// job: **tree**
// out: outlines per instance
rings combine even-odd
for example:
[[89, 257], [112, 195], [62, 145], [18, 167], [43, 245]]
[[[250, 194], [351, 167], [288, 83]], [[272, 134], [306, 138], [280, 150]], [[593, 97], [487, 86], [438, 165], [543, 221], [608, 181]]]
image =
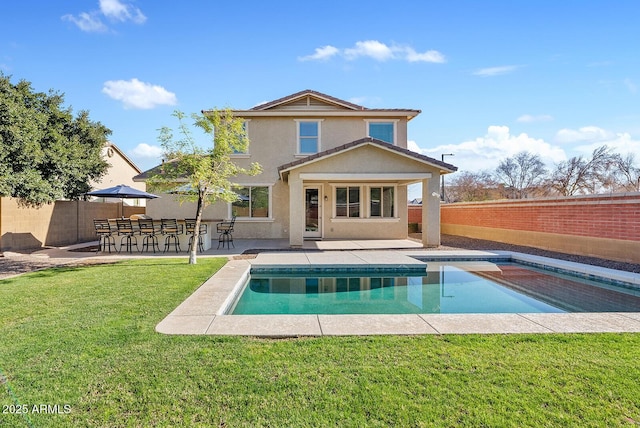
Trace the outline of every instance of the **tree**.
[[476, 172], [465, 171], [457, 173], [448, 186], [448, 197], [449, 201], [464, 202], [479, 201], [496, 199], [498, 192], [497, 185], [490, 172], [484, 171]]
[[61, 199], [77, 199], [90, 190], [90, 180], [97, 180], [105, 174], [109, 166], [100, 153], [112, 131], [97, 122], [90, 121], [88, 112], [82, 110], [74, 118], [71, 108], [63, 108], [64, 95], [51, 91], [47, 94], [34, 92], [29, 82], [23, 80], [14, 85], [7, 76], [0, 73], [0, 194], [17, 198], [20, 203], [27, 206], [39, 206]]
[[170, 127], [161, 127], [159, 139], [163, 148], [165, 158], [170, 160], [163, 164], [159, 171], [151, 176], [148, 182], [153, 187], [162, 190], [173, 190], [178, 183], [185, 183], [189, 190], [180, 194], [181, 202], [188, 201], [197, 203], [196, 212], [196, 222], [189, 259], [190, 264], [197, 263], [196, 253], [202, 214], [205, 207], [219, 200], [229, 202], [237, 201], [238, 195], [233, 190], [234, 184], [230, 179], [241, 174], [248, 175], [257, 175], [262, 171], [259, 164], [253, 163], [247, 168], [241, 168], [230, 159], [234, 152], [246, 152], [249, 144], [242, 119], [234, 117], [231, 109], [219, 110], [215, 109], [208, 114], [192, 114], [193, 124], [212, 139], [212, 147], [206, 149], [199, 146], [190, 129], [185, 123], [185, 114], [177, 110], [172, 115], [178, 119], [178, 128], [181, 138], [176, 140]]
[[501, 182], [506, 187], [510, 197], [514, 199], [520, 199], [528, 197], [531, 193], [538, 189], [544, 178], [547, 171], [539, 155], [524, 151], [502, 161], [496, 169], [496, 175], [497, 181]]
[[616, 163], [617, 156], [612, 154], [610, 149], [606, 145], [597, 148], [593, 151], [590, 159], [586, 159], [582, 156], [573, 157], [566, 161], [556, 164], [555, 168], [550, 177], [550, 187], [557, 192], [564, 196], [569, 196], [579, 194], [597, 193], [600, 187], [610, 185], [612, 169]]
[[636, 166], [635, 161], [635, 156], [632, 152], [625, 156], [615, 155], [615, 174], [614, 172], [615, 180], [615, 187], [625, 191], [631, 191], [640, 192], [640, 167]]

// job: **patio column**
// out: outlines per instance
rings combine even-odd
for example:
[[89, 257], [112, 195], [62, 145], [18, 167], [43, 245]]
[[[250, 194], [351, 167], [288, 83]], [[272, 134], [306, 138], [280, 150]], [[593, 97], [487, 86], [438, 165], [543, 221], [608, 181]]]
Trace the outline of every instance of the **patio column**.
[[304, 232], [303, 217], [303, 180], [300, 178], [298, 173], [291, 172], [288, 179], [289, 189], [289, 226], [290, 246], [295, 247], [302, 247], [303, 243], [303, 230]]
[[422, 180], [422, 241], [423, 247], [436, 247], [440, 245], [440, 205], [439, 182], [439, 174], [434, 174], [432, 178]]

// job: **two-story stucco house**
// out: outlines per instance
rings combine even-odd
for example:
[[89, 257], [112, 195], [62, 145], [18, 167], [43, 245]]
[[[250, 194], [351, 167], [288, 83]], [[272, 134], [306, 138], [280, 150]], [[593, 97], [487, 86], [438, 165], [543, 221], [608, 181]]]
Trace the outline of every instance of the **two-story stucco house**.
[[[407, 239], [407, 185], [422, 182], [423, 216], [423, 245], [436, 247], [440, 242], [440, 219], [439, 182], [441, 174], [455, 172], [456, 166], [407, 150], [407, 123], [421, 111], [409, 109], [369, 109], [316, 91], [306, 90], [245, 110], [234, 110], [234, 115], [244, 119], [250, 145], [248, 152], [234, 155], [234, 160], [243, 167], [254, 161], [262, 165], [263, 173], [253, 177], [237, 177], [239, 200], [233, 204], [219, 203], [206, 208], [204, 218], [228, 218], [237, 215], [234, 236], [238, 238], [288, 238], [291, 246], [301, 246], [305, 239]], [[196, 208], [188, 204], [178, 205], [168, 196], [148, 202], [147, 213], [153, 217], [193, 217]]]

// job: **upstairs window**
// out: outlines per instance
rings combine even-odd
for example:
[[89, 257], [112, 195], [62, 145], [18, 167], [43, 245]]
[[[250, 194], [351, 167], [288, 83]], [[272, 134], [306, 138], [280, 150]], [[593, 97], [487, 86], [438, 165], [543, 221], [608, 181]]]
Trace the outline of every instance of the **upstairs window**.
[[368, 136], [391, 144], [395, 144], [395, 122], [386, 122], [368, 121]]
[[[234, 149], [232, 155], [248, 155], [248, 146], [246, 151], [241, 151]], [[249, 121], [247, 120], [246, 119], [243, 123], [243, 129], [248, 139], [248, 125]], [[238, 156], [241, 157], [243, 156]]]
[[298, 120], [297, 123], [298, 149], [297, 154], [314, 154], [320, 152], [320, 121], [302, 121]]

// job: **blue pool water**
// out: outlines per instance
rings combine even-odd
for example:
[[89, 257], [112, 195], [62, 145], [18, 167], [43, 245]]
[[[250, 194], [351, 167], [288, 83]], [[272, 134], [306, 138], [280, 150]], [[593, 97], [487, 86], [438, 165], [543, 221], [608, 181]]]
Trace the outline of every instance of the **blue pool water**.
[[252, 273], [231, 314], [401, 314], [424, 313], [481, 313], [584, 312], [640, 312], [640, 291], [617, 287], [586, 279], [546, 271], [514, 263], [441, 263], [428, 263], [427, 272], [357, 272], [336, 270], [331, 272]]

